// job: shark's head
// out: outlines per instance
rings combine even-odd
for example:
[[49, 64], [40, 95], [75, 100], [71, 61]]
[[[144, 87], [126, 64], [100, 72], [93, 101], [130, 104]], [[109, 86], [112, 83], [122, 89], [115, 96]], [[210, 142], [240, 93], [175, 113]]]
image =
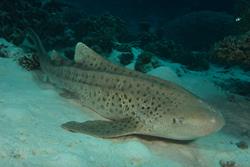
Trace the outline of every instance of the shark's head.
[[192, 97], [189, 98], [191, 99], [187, 99], [170, 111], [167, 105], [162, 108], [162, 110], [167, 110], [169, 111], [163, 111], [164, 115], [152, 124], [152, 127], [154, 135], [157, 136], [171, 139], [182, 140], [190, 140], [210, 134], [219, 130], [223, 127], [225, 123], [221, 113], [217, 111], [207, 104], [200, 100]]

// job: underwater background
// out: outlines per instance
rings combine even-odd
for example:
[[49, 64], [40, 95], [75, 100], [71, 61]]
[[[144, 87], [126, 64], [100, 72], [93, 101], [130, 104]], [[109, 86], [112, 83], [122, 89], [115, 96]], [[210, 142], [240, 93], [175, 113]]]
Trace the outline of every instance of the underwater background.
[[[250, 167], [250, 153], [249, 149], [250, 139], [250, 0], [154, 0], [81, 0], [64, 1], [60, 0], [1, 0], [0, 7], [0, 167], [39, 166], [81, 167], [85, 166], [106, 167], [126, 167], [130, 166], [153, 167]], [[222, 130], [214, 134], [189, 142], [184, 142], [142, 138], [131, 136], [108, 140], [81, 134], [69, 133], [63, 130], [59, 125], [70, 120], [84, 121], [96, 117], [85, 108], [78, 105], [71, 99], [60, 96], [51, 86], [35, 82], [32, 71], [40, 69], [40, 65], [28, 40], [26, 34], [30, 28], [36, 32], [50, 55], [56, 50], [59, 55], [73, 61], [76, 42], [83, 42], [99, 54], [115, 64], [150, 75], [171, 81], [185, 88], [217, 109], [223, 114], [226, 124]]]

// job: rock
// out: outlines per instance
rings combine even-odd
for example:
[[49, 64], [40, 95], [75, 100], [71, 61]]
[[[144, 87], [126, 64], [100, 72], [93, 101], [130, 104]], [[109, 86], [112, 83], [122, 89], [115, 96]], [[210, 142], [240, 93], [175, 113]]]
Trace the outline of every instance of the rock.
[[130, 52], [122, 52], [120, 56], [119, 55], [120, 62], [121, 64], [126, 66], [127, 65], [131, 63], [134, 58], [134, 55]]

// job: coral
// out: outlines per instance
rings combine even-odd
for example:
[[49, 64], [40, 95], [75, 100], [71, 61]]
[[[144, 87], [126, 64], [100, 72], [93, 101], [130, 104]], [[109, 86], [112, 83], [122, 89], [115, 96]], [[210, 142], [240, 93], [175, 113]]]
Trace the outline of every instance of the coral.
[[156, 58], [156, 57], [153, 53], [144, 51], [145, 52], [143, 52], [137, 57], [135, 65], [135, 70], [145, 73], [152, 69], [160, 66], [160, 65], [157, 59]]
[[[48, 0], [44, 1], [36, 0], [4, 0], [0, 4], [0, 36], [17, 45], [20, 45], [25, 37], [24, 30], [28, 27], [32, 28], [38, 34], [48, 50], [55, 49], [61, 51], [65, 48], [73, 48], [75, 43], [82, 41], [96, 51], [104, 56], [110, 53], [112, 49], [116, 49], [122, 52], [130, 52], [132, 47], [139, 47], [146, 51], [151, 52], [155, 54], [162, 59], [166, 59], [186, 65], [189, 69], [196, 70], [204, 70], [208, 69], [208, 64], [206, 54], [200, 53], [193, 53], [182, 46], [173, 40], [165, 39], [164, 36], [167, 37], [167, 32], [175, 33], [176, 27], [171, 30], [171, 26], [180, 24], [182, 19], [191, 25], [189, 28], [194, 31], [191, 27], [199, 23], [203, 25], [215, 21], [210, 18], [217, 18], [216, 22], [220, 22], [223, 26], [229, 25], [231, 16], [225, 15], [218, 13], [208, 12], [194, 13], [186, 15], [168, 23], [165, 27], [163, 25], [156, 30], [155, 27], [151, 26], [149, 21], [143, 20], [138, 23], [139, 28], [139, 32], [130, 33], [128, 29], [127, 23], [118, 17], [107, 14], [92, 16], [85, 15], [81, 10], [68, 5], [56, 0]], [[204, 16], [209, 16], [205, 22], [194, 22], [194, 18], [207, 18]], [[66, 53], [65, 51], [66, 56], [72, 58], [72, 51], [69, 49]], [[126, 59], [121, 58], [123, 63], [126, 64]], [[195, 33], [187, 33], [192, 35]], [[205, 40], [199, 40], [200, 42]]]
[[24, 68], [25, 69], [29, 71], [34, 70], [40, 69], [40, 65], [37, 57], [33, 54], [28, 54], [24, 56], [23, 56], [18, 59], [18, 64]]
[[230, 36], [225, 38], [221, 41], [217, 42], [212, 49], [210, 55], [211, 53], [211, 58], [215, 63], [229, 66], [233, 66], [237, 65], [241, 67], [246, 70], [250, 70], [250, 32], [248, 32], [244, 34], [239, 36]]
[[32, 28], [37, 32], [39, 36], [43, 37], [42, 40], [48, 49], [57, 48], [61, 48], [69, 45], [73, 46], [77, 41], [69, 36], [68, 30], [71, 29], [72, 23], [64, 20], [67, 20], [63, 16], [69, 13], [70, 10], [75, 12], [75, 20], [72, 15], [71, 18], [72, 20], [76, 21], [80, 15], [79, 11], [58, 1], [54, 0], [45, 1], [35, 0], [4, 0], [0, 4], [0, 20], [1, 18], [0, 26], [0, 36], [1, 36], [17, 45], [21, 44], [25, 37], [24, 32], [26, 28]]
[[128, 41], [129, 35], [128, 35], [126, 23], [118, 17], [115, 17], [109, 14], [106, 14], [98, 16], [90, 16], [84, 15], [82, 11], [79, 9], [57, 0], [48, 0], [44, 1], [36, 0], [32, 1], [30, 0], [4, 0], [0, 4], [0, 36], [17, 45], [21, 44], [25, 37], [24, 32], [25, 28], [32, 28], [38, 35], [42, 37], [41, 39], [47, 49], [55, 49], [59, 50], [66, 47], [72, 47], [79, 41], [83, 41], [87, 44], [101, 53], [107, 53], [111, 52], [115, 42], [124, 42]]

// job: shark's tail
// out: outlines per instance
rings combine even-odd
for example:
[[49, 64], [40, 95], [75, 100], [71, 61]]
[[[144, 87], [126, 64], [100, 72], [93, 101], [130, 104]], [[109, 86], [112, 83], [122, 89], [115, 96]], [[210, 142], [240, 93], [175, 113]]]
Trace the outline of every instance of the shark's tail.
[[32, 43], [34, 46], [35, 51], [36, 49], [38, 59], [41, 66], [42, 67], [44, 63], [46, 63], [50, 62], [50, 59], [40, 39], [38, 35], [30, 28], [29, 28], [27, 29], [26, 30], [27, 34], [26, 32], [27, 37]]

